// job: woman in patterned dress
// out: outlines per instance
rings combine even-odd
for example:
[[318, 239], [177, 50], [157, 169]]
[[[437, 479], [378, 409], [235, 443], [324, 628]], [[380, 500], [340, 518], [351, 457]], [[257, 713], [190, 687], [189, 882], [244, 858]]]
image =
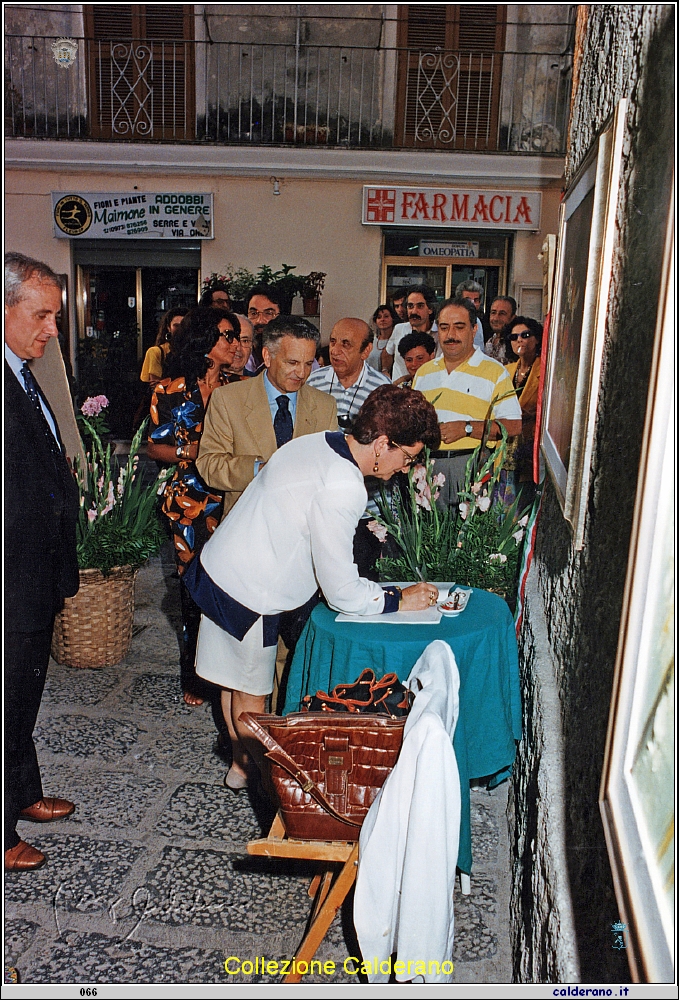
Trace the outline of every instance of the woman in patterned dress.
[[232, 380], [225, 369], [232, 364], [238, 345], [240, 326], [238, 318], [227, 310], [211, 307], [197, 307], [188, 312], [176, 334], [164, 367], [165, 378], [156, 383], [151, 405], [152, 428], [148, 441], [148, 454], [151, 459], [177, 465], [176, 471], [165, 487], [162, 509], [169, 522], [173, 537], [179, 575], [183, 626], [181, 650], [181, 681], [186, 705], [201, 705], [203, 700], [199, 693], [204, 688], [195, 674], [195, 650], [201, 613], [188, 593], [181, 578], [186, 566], [200, 550], [221, 519], [224, 495], [209, 488], [199, 476], [195, 464], [206, 411], [212, 390]]

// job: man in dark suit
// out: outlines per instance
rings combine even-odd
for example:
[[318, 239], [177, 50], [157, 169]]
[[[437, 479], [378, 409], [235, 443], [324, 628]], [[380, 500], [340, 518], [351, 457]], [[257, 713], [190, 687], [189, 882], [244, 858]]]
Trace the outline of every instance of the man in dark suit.
[[33, 735], [47, 672], [54, 619], [65, 597], [74, 595], [78, 588], [75, 527], [78, 514], [78, 490], [63, 450], [57, 421], [29, 367], [29, 361], [42, 357], [49, 339], [57, 336], [56, 317], [61, 308], [60, 278], [43, 263], [13, 252], [5, 255], [5, 505], [5, 817], [5, 870], [18, 871], [33, 870], [45, 864], [45, 855], [21, 839], [15, 829], [19, 818], [40, 822], [51, 822], [73, 813], [75, 805], [64, 799], [44, 797]]

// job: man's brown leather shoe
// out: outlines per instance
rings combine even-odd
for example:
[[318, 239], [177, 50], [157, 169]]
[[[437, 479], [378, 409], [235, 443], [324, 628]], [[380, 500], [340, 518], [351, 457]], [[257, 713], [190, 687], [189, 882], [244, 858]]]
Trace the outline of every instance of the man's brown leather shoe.
[[5, 871], [30, 871], [40, 869], [46, 862], [46, 857], [38, 850], [20, 839], [18, 844], [13, 848], [5, 851], [5, 861], [4, 863]]
[[29, 807], [21, 811], [20, 818], [27, 819], [37, 822], [51, 822], [65, 817], [71, 814], [75, 811], [75, 804], [65, 799], [49, 797], [45, 797]]

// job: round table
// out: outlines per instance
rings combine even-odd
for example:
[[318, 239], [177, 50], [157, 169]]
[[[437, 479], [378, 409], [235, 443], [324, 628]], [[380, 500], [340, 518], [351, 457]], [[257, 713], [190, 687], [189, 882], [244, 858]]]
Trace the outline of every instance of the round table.
[[515, 757], [516, 742], [521, 736], [521, 706], [515, 626], [506, 602], [490, 592], [475, 589], [464, 612], [455, 618], [443, 617], [438, 625], [408, 625], [381, 623], [336, 622], [336, 613], [322, 603], [316, 606], [297, 644], [288, 679], [284, 715], [301, 709], [302, 698], [319, 690], [330, 692], [337, 683], [354, 681], [366, 667], [373, 668], [377, 677], [393, 671], [404, 681], [427, 645], [436, 638], [446, 640], [454, 652], [460, 676], [460, 713], [453, 744], [460, 773], [462, 804], [462, 818], [458, 864], [462, 871], [471, 872], [471, 848], [469, 798], [469, 779], [498, 775], [496, 782], [507, 776]]

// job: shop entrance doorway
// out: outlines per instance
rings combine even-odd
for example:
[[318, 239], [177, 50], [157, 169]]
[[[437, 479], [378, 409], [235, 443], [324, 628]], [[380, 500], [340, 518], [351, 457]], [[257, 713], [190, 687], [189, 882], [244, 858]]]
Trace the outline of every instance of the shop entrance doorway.
[[[78, 245], [78, 256], [89, 256], [90, 262], [77, 265], [78, 303], [78, 335], [76, 357], [76, 401], [79, 406], [87, 396], [105, 394], [109, 400], [109, 426], [114, 437], [128, 439], [133, 432], [134, 418], [147, 391], [138, 377], [145, 351], [154, 344], [160, 321], [165, 311], [176, 306], [192, 307], [197, 303], [200, 273], [198, 266], [173, 266], [170, 259], [167, 264], [143, 247], [141, 260], [132, 249], [127, 251], [128, 263], [123, 263], [119, 251], [98, 247], [87, 253]], [[148, 266], [142, 261], [145, 254]]]
[[444, 234], [451, 244], [462, 244], [469, 256], [454, 256], [455, 248], [451, 246], [451, 255], [440, 258], [419, 255], [426, 240], [443, 241], [439, 231], [413, 229], [407, 230], [392, 229], [384, 231], [383, 262], [380, 302], [390, 300], [394, 294], [405, 287], [426, 284], [434, 290], [439, 304], [453, 295], [458, 284], [466, 280], [474, 280], [483, 287], [481, 309], [486, 314], [494, 297], [506, 293], [506, 281], [511, 237], [506, 234], [488, 234], [475, 231], [456, 231], [454, 237]]
[[434, 289], [439, 304], [454, 294], [455, 289], [460, 282], [471, 279], [479, 283], [483, 287], [482, 303], [489, 303], [497, 296], [500, 285], [500, 266], [471, 266], [461, 264], [453, 264], [426, 266], [418, 265], [386, 264], [386, 300], [383, 296], [382, 301], [390, 300], [396, 292], [403, 288], [424, 284]]

